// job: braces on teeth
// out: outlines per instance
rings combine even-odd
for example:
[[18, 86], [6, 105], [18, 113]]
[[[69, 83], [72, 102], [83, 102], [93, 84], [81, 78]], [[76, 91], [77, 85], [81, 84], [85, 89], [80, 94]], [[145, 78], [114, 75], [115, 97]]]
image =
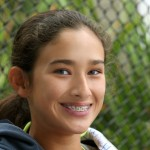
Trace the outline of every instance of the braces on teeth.
[[71, 109], [71, 110], [80, 112], [87, 111], [89, 107], [90, 106], [67, 106], [67, 108]]

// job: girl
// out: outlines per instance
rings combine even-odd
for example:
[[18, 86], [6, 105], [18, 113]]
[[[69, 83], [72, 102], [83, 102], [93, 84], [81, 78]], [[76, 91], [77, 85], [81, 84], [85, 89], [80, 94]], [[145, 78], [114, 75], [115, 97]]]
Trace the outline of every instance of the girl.
[[[1, 101], [0, 108], [1, 119], [7, 119], [11, 121], [1, 120], [0, 127], [0, 149], [31, 150], [29, 149], [42, 150], [99, 150], [115, 150], [116, 148], [99, 132], [89, 127], [99, 113], [103, 104], [105, 92], [105, 64], [107, 51], [110, 47], [110, 40], [106, 33], [89, 20], [86, 17], [75, 11], [62, 10], [60, 11], [51, 11], [39, 14], [32, 17], [23, 24], [18, 31], [14, 40], [12, 56], [12, 66], [9, 73], [9, 80], [16, 93], [5, 100]], [[24, 127], [24, 131], [20, 129]]]

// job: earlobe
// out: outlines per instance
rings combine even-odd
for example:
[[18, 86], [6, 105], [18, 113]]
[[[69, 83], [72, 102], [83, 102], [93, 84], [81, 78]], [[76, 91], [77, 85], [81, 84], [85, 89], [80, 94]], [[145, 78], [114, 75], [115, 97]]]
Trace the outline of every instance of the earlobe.
[[11, 68], [8, 76], [9, 81], [11, 85], [18, 94], [19, 95], [22, 97], [27, 97], [28, 95], [29, 86], [27, 86], [29, 82], [29, 81], [25, 72], [20, 68], [16, 66], [15, 66]]

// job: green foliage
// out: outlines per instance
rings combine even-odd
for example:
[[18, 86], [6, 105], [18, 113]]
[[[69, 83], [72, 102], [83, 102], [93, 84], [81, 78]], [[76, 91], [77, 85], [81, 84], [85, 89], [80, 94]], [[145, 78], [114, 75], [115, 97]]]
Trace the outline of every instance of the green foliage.
[[[116, 38], [114, 42], [113, 49], [114, 55], [117, 56], [117, 65], [116, 69], [117, 73], [117, 77], [115, 78], [114, 87], [117, 91], [115, 92], [119, 95], [113, 94], [113, 96], [109, 93], [106, 95], [107, 105], [109, 107], [106, 112], [102, 112], [101, 116], [109, 119], [107, 120], [103, 119], [104, 123], [99, 126], [99, 129], [105, 129], [107, 123], [114, 118], [113, 123], [109, 126], [111, 130], [113, 129], [114, 131], [105, 130], [105, 133], [112, 135], [117, 131], [115, 130], [121, 129], [120, 134], [116, 134], [112, 137], [115, 143], [120, 143], [119, 148], [123, 150], [130, 149], [138, 150], [139, 149], [148, 149], [149, 145], [148, 140], [146, 140], [150, 138], [150, 132], [145, 131], [150, 129], [146, 126], [150, 124], [149, 117], [149, 110], [143, 110], [150, 105], [148, 101], [150, 97], [150, 88], [149, 84], [150, 82], [148, 66], [149, 62], [150, 51], [146, 50], [145, 48], [150, 46], [149, 42], [145, 34], [147, 30], [145, 26], [141, 22], [142, 18], [139, 15], [137, 11], [135, 6], [131, 2], [127, 4], [126, 9], [127, 9], [126, 13], [132, 14], [134, 13], [132, 21], [127, 21], [124, 27]], [[115, 72], [113, 77], [116, 76]], [[144, 145], [141, 144], [144, 143]]]

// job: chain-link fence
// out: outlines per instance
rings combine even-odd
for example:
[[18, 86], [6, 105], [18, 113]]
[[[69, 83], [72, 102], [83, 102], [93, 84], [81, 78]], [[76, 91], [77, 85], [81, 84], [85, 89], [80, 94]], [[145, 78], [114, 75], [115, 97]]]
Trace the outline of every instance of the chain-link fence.
[[[23, 0], [0, 0], [0, 96], [1, 98], [6, 95], [11, 91], [7, 80], [7, 75], [10, 65], [10, 55], [12, 43], [12, 40], [18, 26], [30, 16], [40, 12], [52, 9], [68, 9], [77, 10], [82, 13], [93, 18], [98, 23], [102, 24], [112, 37], [113, 42], [112, 55], [111, 59], [113, 63], [109, 64], [110, 69], [106, 72], [107, 76], [107, 82], [108, 86], [103, 109], [101, 113], [97, 118], [93, 125], [94, 126], [101, 131], [121, 150], [150, 150], [150, 67], [148, 66], [150, 62], [150, 48], [149, 50], [150, 42], [150, 0], [75, 0]], [[115, 61], [117, 65], [114, 65]]]

